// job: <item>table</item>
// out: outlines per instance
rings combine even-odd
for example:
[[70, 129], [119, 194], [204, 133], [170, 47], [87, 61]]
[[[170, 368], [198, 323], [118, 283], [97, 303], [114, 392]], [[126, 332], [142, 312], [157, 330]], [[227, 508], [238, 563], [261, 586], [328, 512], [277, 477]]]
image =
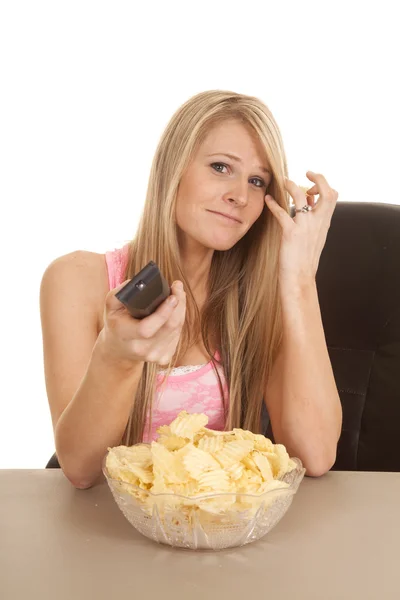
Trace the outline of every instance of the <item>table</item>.
[[0, 470], [0, 599], [5, 600], [80, 600], [124, 598], [170, 600], [248, 600], [252, 598], [306, 600], [388, 600], [400, 598], [399, 560], [400, 506], [400, 473], [331, 472], [319, 479], [305, 478], [288, 512], [273, 530], [259, 541], [240, 548], [217, 552], [176, 549], [157, 544], [141, 536], [127, 521], [115, 503], [107, 484], [103, 482], [88, 490], [76, 490], [59, 470]]

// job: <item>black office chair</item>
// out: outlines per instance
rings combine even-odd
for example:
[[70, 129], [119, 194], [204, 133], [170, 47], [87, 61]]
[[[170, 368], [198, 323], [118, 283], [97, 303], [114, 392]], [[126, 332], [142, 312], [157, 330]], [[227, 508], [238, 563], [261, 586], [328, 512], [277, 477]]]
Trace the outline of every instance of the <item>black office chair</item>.
[[56, 468], [60, 468], [60, 463], [59, 465], [58, 459], [56, 453], [54, 453], [48, 462], [46, 466], [46, 469]]
[[[316, 280], [324, 331], [334, 374], [343, 409], [343, 427], [338, 446], [337, 458], [333, 470], [400, 471], [400, 220], [400, 205], [338, 201], [321, 257]], [[46, 468], [60, 467], [55, 453]], [[273, 437], [269, 427], [266, 434]]]
[[322, 253], [316, 280], [325, 335], [332, 366], [343, 409], [343, 426], [334, 470], [400, 471], [400, 211], [400, 206], [380, 203], [355, 203], [338, 201], [325, 246]]

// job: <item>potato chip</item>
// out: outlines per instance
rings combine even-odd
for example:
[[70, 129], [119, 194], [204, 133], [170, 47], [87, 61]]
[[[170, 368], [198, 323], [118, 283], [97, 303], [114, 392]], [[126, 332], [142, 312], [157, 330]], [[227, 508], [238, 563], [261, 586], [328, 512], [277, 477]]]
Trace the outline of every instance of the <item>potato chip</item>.
[[228, 432], [224, 431], [210, 429], [205, 427], [203, 427], [199, 430], [198, 435], [203, 436], [203, 435], [212, 436], [221, 436], [223, 437], [228, 434], [232, 434], [232, 432]]
[[223, 495], [209, 498], [200, 499], [196, 502], [201, 511], [205, 511], [206, 513], [217, 514], [221, 514], [229, 510], [231, 506], [235, 503], [236, 498], [235, 494], [227, 494]]
[[106, 460], [106, 467], [108, 472], [110, 476], [116, 479], [120, 479], [119, 474], [119, 470], [121, 466], [120, 459], [119, 461], [117, 450], [116, 448], [108, 448], [108, 452]]
[[230, 491], [232, 488], [231, 484], [229, 480], [229, 476], [227, 472], [220, 468], [210, 471], [204, 472], [199, 476], [198, 481], [200, 489], [209, 488], [213, 491], [224, 492]]
[[183, 463], [187, 471], [192, 478], [198, 479], [204, 472], [220, 468], [220, 464], [208, 453], [196, 447], [192, 444], [188, 444], [186, 450], [187, 450], [183, 458]]
[[[161, 494], [171, 492], [170, 488], [168, 486], [165, 481], [164, 477], [160, 476], [156, 476], [154, 479], [153, 485], [151, 491], [154, 494]], [[184, 484], [173, 484], [177, 486]]]
[[260, 485], [259, 494], [263, 494], [267, 492], [279, 489], [287, 489], [289, 486], [289, 484], [283, 481], [275, 479], [263, 483]]
[[223, 448], [224, 444], [224, 439], [220, 436], [205, 436], [199, 439], [197, 447], [204, 451], [212, 454]]
[[170, 435], [161, 435], [157, 438], [157, 442], [161, 444], [165, 447], [170, 451], [178, 450], [184, 447], [187, 443], [187, 439], [173, 434]]
[[263, 480], [262, 476], [260, 472], [254, 473], [253, 471], [247, 470], [245, 472], [245, 477], [249, 483], [254, 484], [252, 483], [257, 483], [258, 485], [262, 485]]
[[274, 444], [274, 453], [265, 453], [267, 457], [270, 461], [273, 472], [275, 478], [279, 478], [285, 474], [287, 470], [289, 463], [289, 456], [284, 445], [280, 444]]
[[259, 489], [262, 482], [261, 476], [259, 481], [250, 481], [245, 472], [240, 479], [236, 483], [236, 488], [239, 493], [249, 494], [253, 494], [257, 493]]
[[252, 457], [250, 453], [248, 456], [244, 457], [241, 461], [246, 468], [247, 469], [254, 472], [255, 474], [259, 474], [259, 470]]
[[242, 462], [238, 462], [233, 464], [229, 467], [226, 470], [230, 477], [233, 481], [237, 481], [243, 474], [245, 468]]
[[131, 471], [127, 469], [123, 469], [120, 465], [117, 472], [110, 470], [109, 471], [109, 472], [112, 478], [119, 480], [123, 482], [137, 486], [138, 486], [139, 482], [139, 478]]
[[254, 462], [258, 468], [264, 481], [267, 482], [273, 480], [273, 472], [269, 461], [267, 457], [263, 454], [259, 452], [255, 451], [252, 454], [252, 458]]
[[254, 449], [260, 451], [273, 451], [274, 444], [267, 438], [261, 434], [255, 434], [250, 431], [246, 430], [238, 429], [233, 429], [236, 439], [246, 440], [250, 440], [254, 441]]
[[[109, 449], [106, 461], [106, 467], [110, 476], [118, 481], [118, 488], [134, 497], [149, 516], [155, 509], [163, 519], [172, 519], [170, 526], [178, 529], [193, 518], [193, 509], [202, 522], [223, 523], [225, 518], [236, 519], [231, 516], [248, 510], [253, 516], [259, 508], [261, 494], [263, 503], [273, 503], [277, 494], [286, 490], [289, 485], [280, 480], [284, 475], [297, 467], [282, 444], [275, 444], [263, 435], [237, 428], [230, 431], [218, 431], [207, 428], [208, 418], [205, 414], [190, 414], [183, 410], [172, 423], [157, 428], [158, 440], [149, 444], [139, 444], [129, 447], [123, 445]], [[275, 492], [269, 496], [268, 491]]]
[[153, 470], [154, 476], [163, 477], [167, 482], [176, 483], [183, 483], [187, 480], [188, 475], [180, 461], [168, 450], [161, 444], [157, 442], [151, 442], [151, 448], [153, 456]]
[[174, 455], [179, 463], [183, 465], [183, 459], [186, 454], [190, 452], [193, 445], [193, 444], [187, 441], [187, 443], [183, 447], [178, 450], [174, 451]]
[[274, 447], [274, 445], [272, 441], [264, 436], [260, 434], [255, 434], [254, 439], [254, 449], [258, 451], [265, 452], [272, 452]]
[[141, 467], [134, 463], [129, 463], [126, 458], [122, 458], [120, 462], [121, 464], [121, 468], [130, 472], [138, 479], [147, 484], [153, 482], [153, 475], [152, 471], [150, 471]]
[[255, 434], [247, 430], [239, 429], [234, 427], [233, 432], [234, 434], [236, 439], [241, 440], [249, 440], [253, 441], [255, 437]]
[[169, 484], [167, 487], [167, 491], [171, 490], [175, 493], [183, 496], [190, 497], [194, 496], [199, 495], [199, 486], [197, 481], [193, 480], [189, 480], [187, 483], [175, 484]]
[[195, 434], [203, 427], [208, 423], [208, 417], [203, 414], [190, 414], [183, 410], [174, 421], [170, 425], [171, 432], [176, 435], [182, 437], [187, 438], [192, 441]]
[[138, 475], [133, 472], [132, 469], [124, 465], [121, 460], [118, 456], [118, 452], [111, 448], [110, 448], [107, 456], [106, 465], [107, 470], [111, 477], [117, 480], [126, 482], [132, 484], [137, 485], [139, 481]]
[[151, 451], [148, 445], [144, 444], [139, 444], [129, 447], [122, 445], [111, 449], [114, 455], [119, 459], [125, 458], [129, 463], [133, 463], [144, 468], [149, 467], [152, 463], [152, 458]]
[[228, 467], [240, 461], [253, 450], [254, 446], [254, 442], [250, 440], [234, 440], [236, 441], [229, 442], [224, 445], [223, 449], [218, 451], [219, 452], [214, 453], [214, 457], [218, 460], [222, 467]]
[[[163, 426], [159, 426], [156, 430], [160, 437], [161, 435], [166, 436], [172, 435], [172, 433], [170, 427], [171, 426], [165, 425], [161, 425]], [[157, 440], [158, 442], [158, 439]]]

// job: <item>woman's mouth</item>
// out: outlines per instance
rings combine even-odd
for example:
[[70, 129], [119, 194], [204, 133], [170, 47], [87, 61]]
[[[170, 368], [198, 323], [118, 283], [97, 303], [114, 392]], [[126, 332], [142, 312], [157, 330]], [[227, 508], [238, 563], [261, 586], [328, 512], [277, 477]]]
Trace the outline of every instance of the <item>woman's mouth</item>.
[[231, 217], [228, 215], [214, 211], [209, 210], [208, 212], [209, 212], [215, 215], [225, 222], [237, 225], [241, 224], [241, 221], [233, 217]]

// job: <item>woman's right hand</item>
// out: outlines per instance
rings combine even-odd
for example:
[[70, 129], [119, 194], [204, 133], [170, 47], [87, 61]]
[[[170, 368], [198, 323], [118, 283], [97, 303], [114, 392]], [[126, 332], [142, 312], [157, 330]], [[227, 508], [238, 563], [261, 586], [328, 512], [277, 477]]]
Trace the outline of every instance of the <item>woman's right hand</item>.
[[142, 319], [136, 319], [132, 317], [126, 308], [114, 295], [130, 280], [126, 280], [119, 286], [108, 293], [105, 301], [104, 314], [104, 326], [100, 335], [106, 355], [112, 360], [122, 361], [126, 363], [151, 362], [166, 366], [174, 354], [178, 344], [186, 313], [186, 296], [181, 282], [175, 281], [172, 285], [172, 294], [158, 306], [154, 313]]

